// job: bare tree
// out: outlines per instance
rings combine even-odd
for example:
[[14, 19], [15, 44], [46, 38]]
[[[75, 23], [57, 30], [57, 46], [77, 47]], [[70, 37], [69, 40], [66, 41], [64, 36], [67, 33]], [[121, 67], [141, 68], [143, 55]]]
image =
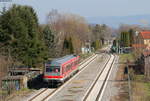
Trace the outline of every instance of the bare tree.
[[52, 10], [48, 15], [47, 19], [47, 23], [51, 29], [55, 31], [56, 33], [55, 37], [57, 42], [56, 41], [57, 46], [56, 44], [56, 49], [60, 48], [59, 49], [58, 55], [59, 53], [60, 55], [63, 48], [63, 42], [65, 38], [69, 39], [70, 37], [72, 40], [72, 41], [74, 49], [74, 53], [79, 53], [80, 51], [81, 46], [84, 45], [85, 42], [90, 39], [90, 31], [88, 25], [86, 21], [83, 17], [73, 14], [65, 13], [60, 13], [56, 10]]

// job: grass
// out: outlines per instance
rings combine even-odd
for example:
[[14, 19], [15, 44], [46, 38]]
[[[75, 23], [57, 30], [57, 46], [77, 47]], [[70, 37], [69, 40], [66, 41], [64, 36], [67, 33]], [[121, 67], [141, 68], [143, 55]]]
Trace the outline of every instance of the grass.
[[93, 54], [94, 53], [87, 53], [85, 54], [81, 54], [80, 57], [81, 59], [85, 59]]
[[150, 99], [150, 82], [145, 82], [145, 80], [144, 75], [135, 75], [135, 78], [132, 82], [132, 95], [133, 101], [149, 101]]
[[5, 94], [7, 94], [7, 91], [4, 91], [0, 90], [0, 95]]
[[[131, 78], [131, 87], [132, 97], [132, 101], [150, 101], [150, 82], [148, 81], [146, 81], [144, 74], [136, 74], [136, 73], [131, 67], [129, 70]], [[132, 53], [128, 54], [120, 54], [119, 57], [120, 57], [119, 62], [124, 64], [121, 64], [122, 67], [125, 67], [125, 64], [123, 63], [126, 63], [127, 59], [132, 62], [134, 62], [135, 59], [133, 54]], [[126, 86], [127, 86], [127, 89], [125, 88], [122, 90], [125, 91], [127, 90], [128, 93], [128, 84], [127, 82], [126, 84], [123, 85]], [[121, 101], [126, 101], [126, 99], [122, 99]], [[123, 97], [126, 95], [121, 96]], [[128, 97], [127, 98], [128, 100]]]
[[27, 94], [28, 94], [33, 90], [31, 90], [27, 88], [23, 88], [17, 91], [15, 91], [10, 95], [5, 98], [10, 101], [10, 99], [14, 99], [13, 100], [17, 98], [18, 99], [17, 97], [20, 96], [19, 98], [22, 97], [23, 97]]
[[128, 58], [129, 61], [134, 61], [134, 57], [132, 53], [128, 53], [130, 54], [121, 54], [119, 55], [120, 59], [119, 61], [122, 62], [126, 62]]
[[[134, 70], [132, 69], [128, 71], [130, 71], [130, 75], [132, 79], [133, 78], [131, 81], [131, 87], [132, 97], [132, 101], [150, 101], [150, 82], [146, 82], [146, 80], [143, 74], [135, 74]], [[119, 57], [120, 57], [119, 62], [122, 63], [126, 63], [127, 59], [132, 62], [134, 62], [135, 59], [133, 54], [131, 53], [129, 54], [120, 54]], [[123, 101], [125, 101], [124, 99]], [[125, 64], [124, 65], [125, 67]]]
[[135, 78], [136, 81], [140, 81], [144, 82], [144, 75], [136, 75]]

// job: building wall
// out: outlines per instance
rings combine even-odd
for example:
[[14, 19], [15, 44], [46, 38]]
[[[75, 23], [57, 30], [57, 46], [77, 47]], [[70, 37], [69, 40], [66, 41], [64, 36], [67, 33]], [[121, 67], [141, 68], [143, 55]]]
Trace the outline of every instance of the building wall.
[[148, 46], [146, 47], [150, 47], [150, 39], [144, 39], [144, 44]]

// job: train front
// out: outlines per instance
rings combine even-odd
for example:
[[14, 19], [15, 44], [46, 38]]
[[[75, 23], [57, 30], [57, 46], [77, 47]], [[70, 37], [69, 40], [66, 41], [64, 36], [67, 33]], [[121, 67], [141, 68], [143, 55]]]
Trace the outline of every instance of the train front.
[[61, 78], [62, 78], [60, 74], [60, 65], [56, 63], [52, 62], [49, 62], [45, 63], [44, 77], [43, 77], [45, 82], [49, 83], [47, 84], [61, 83]]

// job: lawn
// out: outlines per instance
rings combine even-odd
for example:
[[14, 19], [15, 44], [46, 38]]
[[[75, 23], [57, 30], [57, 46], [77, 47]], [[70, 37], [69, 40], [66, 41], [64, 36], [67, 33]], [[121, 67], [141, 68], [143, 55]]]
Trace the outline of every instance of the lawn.
[[[132, 98], [131, 96], [132, 100], [133, 101], [150, 101], [150, 82], [146, 80], [143, 74], [135, 74], [134, 70], [133, 72], [132, 70], [133, 75], [130, 74], [131, 77], [132, 75], [132, 78], [135, 78], [131, 80], [131, 86]], [[119, 57], [120, 57], [119, 62], [124, 64], [124, 66], [126, 65], [123, 63], [126, 63], [127, 59], [132, 62], [134, 61], [134, 57], [132, 53], [130, 54], [120, 54]], [[131, 74], [131, 69], [130, 72]]]
[[129, 54], [121, 54], [119, 55], [120, 59], [119, 61], [122, 62], [126, 62], [128, 58], [129, 61], [134, 61], [134, 57], [132, 53]]
[[150, 101], [150, 82], [146, 82], [145, 77], [144, 79], [144, 75], [135, 75], [135, 80], [132, 81], [132, 97], [133, 101]]

